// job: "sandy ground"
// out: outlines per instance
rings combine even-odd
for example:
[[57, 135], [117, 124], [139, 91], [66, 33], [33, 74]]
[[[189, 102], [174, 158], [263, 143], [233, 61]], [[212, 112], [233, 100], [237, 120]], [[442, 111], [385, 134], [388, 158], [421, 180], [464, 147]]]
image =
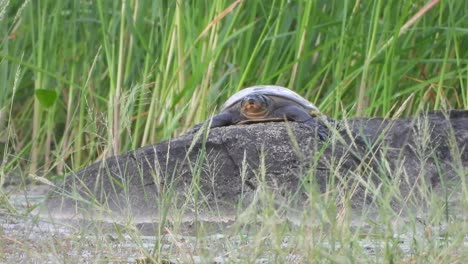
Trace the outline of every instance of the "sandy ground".
[[[155, 234], [153, 230], [144, 234], [137, 227], [121, 226], [109, 223], [99, 223], [95, 221], [87, 221], [73, 222], [34, 216], [30, 212], [34, 207], [42, 202], [50, 188], [43, 185], [31, 185], [24, 189], [11, 188], [6, 190], [8, 200], [0, 209], [0, 263], [94, 263], [98, 262], [115, 263], [142, 263], [150, 257], [159, 259], [163, 263], [220, 263], [247, 260], [256, 245], [253, 241], [256, 235], [243, 235], [226, 232], [213, 233], [202, 237], [184, 236], [172, 233], [171, 229], [165, 228], [160, 235], [147, 235], [147, 233]], [[256, 255], [257, 263], [273, 263], [279, 260], [284, 263], [301, 263], [305, 262], [305, 256], [295, 252], [296, 242], [294, 237], [284, 235], [279, 243], [281, 249], [289, 253], [281, 255], [280, 259], [274, 254], [264, 254]], [[380, 240], [367, 237], [360, 240], [359, 244], [367, 256], [375, 261], [384, 255], [384, 245]], [[402, 255], [407, 256], [408, 262], [413, 262], [412, 249], [414, 236], [406, 234], [400, 234], [396, 240]], [[454, 250], [455, 259], [463, 258], [468, 250], [468, 235], [465, 235], [464, 247]], [[422, 236], [427, 236], [428, 230], [422, 227], [420, 231]], [[442, 237], [434, 237], [443, 245], [446, 238]], [[325, 242], [321, 246], [327, 248], [332, 246]], [[269, 235], [265, 233], [265, 241], [269, 240]]]

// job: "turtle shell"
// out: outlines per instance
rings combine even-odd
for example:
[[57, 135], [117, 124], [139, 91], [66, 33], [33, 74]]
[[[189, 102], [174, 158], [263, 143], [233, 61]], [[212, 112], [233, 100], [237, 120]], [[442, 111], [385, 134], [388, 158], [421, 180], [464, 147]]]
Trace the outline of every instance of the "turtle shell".
[[225, 102], [221, 109], [223, 111], [233, 106], [242, 100], [246, 96], [252, 94], [260, 94], [268, 96], [275, 96], [283, 98], [288, 99], [298, 104], [308, 111], [320, 112], [316, 106], [311, 103], [295, 92], [287, 88], [279, 86], [269, 85], [262, 85], [260, 86], [255, 86], [243, 89], [232, 96]]

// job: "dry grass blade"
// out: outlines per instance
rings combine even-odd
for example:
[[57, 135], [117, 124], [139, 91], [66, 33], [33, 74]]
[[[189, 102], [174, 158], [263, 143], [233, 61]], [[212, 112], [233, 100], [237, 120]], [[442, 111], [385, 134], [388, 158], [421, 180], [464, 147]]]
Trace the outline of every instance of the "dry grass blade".
[[208, 31], [222, 19], [227, 15], [238, 5], [245, 0], [236, 0], [211, 21], [199, 35], [195, 40], [194, 43], [197, 43], [201, 38], [205, 36]]

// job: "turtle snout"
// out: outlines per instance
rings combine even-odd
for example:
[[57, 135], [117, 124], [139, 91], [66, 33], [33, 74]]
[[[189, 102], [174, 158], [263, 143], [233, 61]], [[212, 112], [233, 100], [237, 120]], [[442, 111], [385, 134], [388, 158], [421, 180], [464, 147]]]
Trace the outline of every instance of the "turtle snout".
[[251, 96], [253, 97], [248, 97], [244, 98], [243, 103], [243, 105], [242, 103], [244, 109], [250, 111], [258, 111], [262, 109], [263, 107], [262, 103], [261, 102], [260, 103], [258, 98]]
[[247, 104], [254, 104], [255, 102], [255, 100], [253, 99], [248, 99], [247, 102]]
[[250, 104], [255, 104], [257, 103], [257, 99], [252, 97], [247, 97], [245, 100], [245, 104], [247, 104], [252, 105]]

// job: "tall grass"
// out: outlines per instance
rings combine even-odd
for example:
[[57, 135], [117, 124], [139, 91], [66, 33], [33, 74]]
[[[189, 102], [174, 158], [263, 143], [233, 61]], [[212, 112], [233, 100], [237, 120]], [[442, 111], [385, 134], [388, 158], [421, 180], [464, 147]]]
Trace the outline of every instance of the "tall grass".
[[62, 174], [67, 167], [79, 168], [99, 158], [153, 143], [182, 133], [214, 112], [225, 99], [241, 88], [258, 84], [276, 84], [292, 88], [319, 106], [324, 113], [336, 118], [348, 116], [380, 116], [411, 115], [422, 109], [468, 108], [468, 79], [466, 37], [468, 3], [464, 1], [443, 1], [421, 13], [413, 23], [407, 23], [425, 6], [425, 1], [286, 1], [158, 1], [140, 0], [118, 1], [0, 1], [0, 110], [2, 171], [18, 168], [41, 174]]

